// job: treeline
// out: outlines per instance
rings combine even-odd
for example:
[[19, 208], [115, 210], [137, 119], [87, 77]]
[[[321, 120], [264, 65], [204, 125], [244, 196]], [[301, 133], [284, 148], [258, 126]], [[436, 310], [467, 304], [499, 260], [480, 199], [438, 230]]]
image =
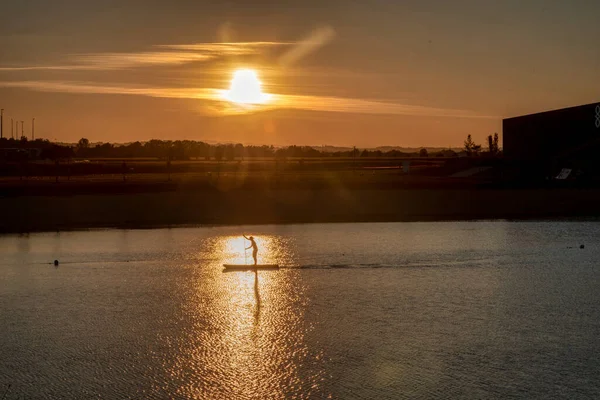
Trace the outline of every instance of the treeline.
[[5, 138], [0, 138], [0, 149], [2, 152], [0, 159], [12, 161], [19, 161], [33, 158], [54, 160], [59, 159], [67, 159], [75, 157], [75, 150], [70, 146], [61, 145], [53, 143], [46, 139], [38, 139], [31, 141], [27, 139], [28, 138], [24, 136], [19, 139]]
[[[26, 158], [56, 159], [83, 158], [149, 158], [165, 160], [205, 160], [228, 161], [250, 158], [314, 158], [385, 157], [389, 158], [412, 157], [456, 157], [460, 155], [449, 149], [429, 153], [424, 147], [417, 152], [404, 152], [397, 150], [384, 151], [380, 150], [354, 149], [333, 152], [320, 150], [310, 146], [292, 146], [276, 148], [272, 146], [245, 146], [241, 144], [224, 144], [212, 145], [204, 142], [187, 140], [177, 141], [151, 140], [145, 143], [137, 142], [126, 144], [103, 143], [92, 145], [87, 138], [81, 138], [76, 145], [62, 145], [41, 139], [30, 141], [25, 137], [19, 139], [0, 138], [0, 147], [3, 151], [0, 157], [5, 159]], [[490, 155], [494, 156], [502, 154], [498, 146], [498, 134], [488, 136], [488, 150], [482, 153], [482, 146], [474, 143], [469, 135], [464, 145], [464, 153], [468, 156]]]
[[[248, 158], [307, 158], [330, 157], [429, 157], [427, 149], [422, 149], [418, 152], [410, 153], [393, 150], [384, 152], [379, 150], [361, 150], [357, 149], [333, 152], [324, 152], [309, 146], [292, 146], [277, 148], [273, 146], [245, 146], [241, 144], [212, 145], [201, 141], [174, 141], [152, 140], [144, 143], [138, 142], [121, 145], [105, 143], [92, 146], [87, 139], [82, 138], [75, 147], [75, 155], [80, 158], [150, 158], [180, 160], [200, 159], [207, 160], [232, 160]], [[452, 150], [432, 153], [431, 156], [446, 157], [456, 155]]]

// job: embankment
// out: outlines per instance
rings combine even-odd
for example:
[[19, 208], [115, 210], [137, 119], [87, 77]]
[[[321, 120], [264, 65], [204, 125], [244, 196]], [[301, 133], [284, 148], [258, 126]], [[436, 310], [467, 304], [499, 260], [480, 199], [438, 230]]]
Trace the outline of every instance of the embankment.
[[259, 224], [337, 222], [418, 221], [471, 219], [531, 219], [569, 217], [596, 217], [600, 208], [600, 189], [360, 189], [338, 188], [312, 189], [272, 189], [192, 190], [150, 191], [138, 193], [96, 193], [65, 195], [24, 194], [0, 197], [0, 232], [17, 232], [48, 231], [105, 227], [138, 228], [195, 224]]

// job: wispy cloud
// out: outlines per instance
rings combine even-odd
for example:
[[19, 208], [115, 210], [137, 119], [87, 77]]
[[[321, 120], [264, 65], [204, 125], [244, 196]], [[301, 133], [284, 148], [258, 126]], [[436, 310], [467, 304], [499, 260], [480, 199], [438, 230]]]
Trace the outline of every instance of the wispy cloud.
[[237, 43], [203, 43], [160, 45], [153, 46], [152, 51], [95, 53], [70, 55], [66, 64], [62, 65], [5, 66], [0, 68], [0, 72], [48, 70], [64, 71], [73, 70], [110, 70], [152, 66], [182, 65], [187, 63], [208, 61], [223, 57], [259, 54], [265, 47], [288, 46], [294, 44], [283, 42], [239, 42]]
[[119, 69], [157, 65], [179, 65], [192, 62], [205, 61], [213, 58], [213, 55], [191, 52], [163, 52], [158, 51], [154, 52], [122, 53], [111, 53], [89, 54], [79, 56], [74, 59], [79, 66], [101, 69]]
[[289, 46], [294, 44], [294, 42], [277, 42], [260, 41], [256, 42], [234, 42], [212, 43], [179, 44], [165, 45], [158, 45], [157, 47], [166, 49], [192, 51], [202, 52], [216, 56], [235, 55], [249, 55], [258, 53], [262, 49], [270, 47]]
[[325, 26], [312, 31], [305, 39], [297, 43], [288, 51], [280, 57], [280, 64], [287, 66], [291, 65], [313, 52], [324, 46], [332, 40], [335, 36], [335, 31], [330, 26]]
[[126, 95], [137, 95], [153, 97], [166, 98], [196, 99], [213, 100], [217, 97], [220, 91], [215, 89], [199, 88], [163, 88], [157, 87], [100, 85], [82, 82], [56, 81], [17, 81], [15, 82], [0, 82], [0, 87], [6, 87], [21, 88], [38, 91], [47, 92], [53, 92], [79, 94], [103, 94]]
[[[272, 100], [269, 105], [253, 106], [250, 110], [255, 111], [278, 109], [291, 109], [313, 111], [365, 114], [380, 114], [433, 117], [492, 119], [497, 119], [497, 116], [484, 115], [468, 110], [448, 109], [381, 101], [351, 98], [336, 97], [270, 94]], [[227, 102], [224, 90], [209, 88], [186, 88], [100, 85], [81, 82], [49, 81], [20, 81], [18, 82], [0, 82], [0, 87], [16, 87], [39, 91], [81, 94], [102, 94], [146, 96], [160, 98], [171, 98], [205, 100], [225, 103], [222, 112], [226, 114], [237, 113], [248, 109], [244, 107], [236, 107]]]
[[415, 116], [438, 117], [465, 118], [494, 119], [498, 118], [497, 116], [483, 115], [467, 110], [439, 108], [424, 106], [406, 104], [384, 101], [350, 98], [322, 96], [286, 95], [274, 95], [274, 101], [281, 108], [333, 112], [355, 113], [366, 114], [381, 114]]
[[93, 66], [81, 65], [39, 65], [35, 66], [20, 66], [0, 67], [0, 72], [8, 72], [31, 71], [62, 71], [85, 70], [97, 70], [98, 68]]

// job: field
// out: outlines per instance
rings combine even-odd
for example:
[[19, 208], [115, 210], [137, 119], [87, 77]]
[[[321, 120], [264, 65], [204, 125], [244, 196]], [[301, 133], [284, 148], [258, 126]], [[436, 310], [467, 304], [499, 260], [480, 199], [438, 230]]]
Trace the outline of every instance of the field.
[[0, 207], [3, 211], [0, 227], [1, 232], [17, 232], [104, 227], [120, 227], [135, 228], [192, 224], [264, 224], [281, 223], [441, 220], [507, 218], [594, 217], [600, 197], [600, 189], [519, 185], [505, 179], [505, 168], [490, 168], [491, 174], [457, 178], [451, 177], [455, 172], [474, 167], [470, 160], [413, 159], [407, 172], [403, 167], [404, 160], [347, 160], [288, 160], [284, 163], [273, 160], [258, 160], [220, 163], [200, 161], [167, 163], [153, 160], [127, 160], [124, 169], [121, 161], [76, 162], [68, 164], [28, 164], [28, 174], [5, 174], [0, 180]]
[[94, 159], [90, 160], [80, 159], [55, 163], [48, 161], [43, 161], [24, 163], [8, 163], [0, 164], [0, 175], [18, 177], [50, 176], [69, 177], [81, 175], [96, 175], [125, 174], [133, 176], [142, 174], [197, 173], [212, 174], [231, 173], [242, 174], [250, 172], [274, 173], [318, 171], [320, 173], [334, 171], [381, 169], [401, 169], [405, 163], [410, 163], [411, 170], [436, 169], [448, 165], [449, 159], [425, 158], [360, 158], [354, 159], [330, 157], [328, 158], [293, 159], [280, 160], [276, 159], [253, 159], [226, 161], [221, 162], [200, 160], [168, 162], [164, 160], [148, 159]]
[[41, 163], [31, 163], [27, 165], [5, 165], [3, 176], [0, 180], [0, 192], [6, 196], [31, 195], [95, 194], [132, 193], [165, 191], [210, 190], [228, 191], [235, 189], [254, 190], [277, 189], [323, 189], [327, 188], [368, 189], [443, 187], [486, 182], [480, 178], [472, 182], [468, 179], [451, 179], [448, 175], [470, 166], [459, 160], [429, 159], [381, 159], [332, 159], [288, 160], [284, 162], [272, 159], [225, 162], [192, 161], [167, 163], [162, 161], [133, 159], [123, 160], [95, 160], [91, 162], [80, 160], [63, 164]]

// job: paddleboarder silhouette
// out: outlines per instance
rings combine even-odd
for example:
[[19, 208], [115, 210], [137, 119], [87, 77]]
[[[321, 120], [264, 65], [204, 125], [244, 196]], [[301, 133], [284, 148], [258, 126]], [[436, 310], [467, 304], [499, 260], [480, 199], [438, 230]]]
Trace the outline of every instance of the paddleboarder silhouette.
[[243, 235], [245, 239], [249, 240], [251, 243], [250, 247], [247, 247], [246, 250], [250, 249], [251, 247], [253, 250], [252, 255], [254, 260], [254, 264], [256, 267], [257, 263], [257, 259], [258, 247], [253, 237], [254, 236], [247, 237], [244, 235]]

